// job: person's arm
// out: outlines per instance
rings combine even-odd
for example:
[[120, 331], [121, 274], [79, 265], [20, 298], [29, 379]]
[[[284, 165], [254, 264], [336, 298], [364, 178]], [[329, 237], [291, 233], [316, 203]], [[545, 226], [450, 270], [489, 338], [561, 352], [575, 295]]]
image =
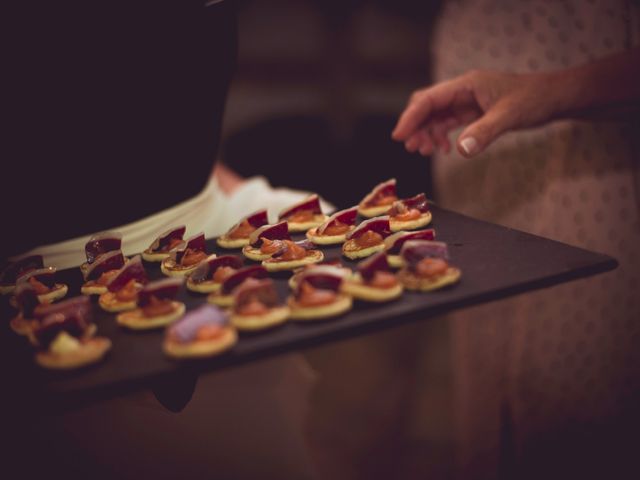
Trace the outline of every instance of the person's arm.
[[499, 136], [507, 131], [533, 127], [558, 119], [569, 118], [607, 119], [636, 117], [640, 112], [640, 47], [592, 63], [555, 72], [535, 74], [510, 74], [491, 71], [471, 71], [458, 77], [414, 92], [399, 119], [392, 135], [395, 140], [404, 142], [408, 151], [429, 155], [437, 148], [447, 152], [452, 148], [447, 137], [451, 130], [460, 126], [466, 126], [455, 142], [461, 154], [470, 157], [482, 151]]

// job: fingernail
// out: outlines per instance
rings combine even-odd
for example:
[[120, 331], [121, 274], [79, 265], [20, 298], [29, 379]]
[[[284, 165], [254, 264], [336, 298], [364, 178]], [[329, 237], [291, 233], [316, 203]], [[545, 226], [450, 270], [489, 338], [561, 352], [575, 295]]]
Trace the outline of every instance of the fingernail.
[[467, 155], [471, 155], [475, 154], [478, 149], [478, 144], [475, 138], [471, 137], [468, 137], [462, 140], [461, 140], [460, 144], [462, 148]]

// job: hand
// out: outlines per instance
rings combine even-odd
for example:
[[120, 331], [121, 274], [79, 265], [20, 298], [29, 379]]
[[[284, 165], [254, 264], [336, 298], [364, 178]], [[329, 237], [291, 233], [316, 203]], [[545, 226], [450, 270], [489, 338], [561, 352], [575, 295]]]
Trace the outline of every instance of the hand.
[[459, 152], [466, 157], [471, 157], [483, 151], [500, 135], [510, 130], [536, 126], [549, 121], [558, 110], [565, 83], [551, 74], [529, 74], [521, 75], [484, 71], [471, 71], [460, 76], [414, 92], [399, 119], [392, 135], [395, 140], [404, 142], [408, 152], [418, 152], [425, 156], [430, 155], [436, 148], [448, 154], [452, 146], [447, 136], [451, 130], [461, 126], [466, 126], [456, 141]]

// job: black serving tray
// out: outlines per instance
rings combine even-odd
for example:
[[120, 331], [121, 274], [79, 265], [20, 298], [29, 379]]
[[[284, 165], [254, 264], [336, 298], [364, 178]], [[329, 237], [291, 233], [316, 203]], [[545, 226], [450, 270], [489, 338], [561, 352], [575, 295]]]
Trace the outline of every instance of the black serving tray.
[[[229, 352], [221, 356], [197, 361], [179, 362], [166, 357], [161, 350], [163, 330], [131, 333], [117, 326], [114, 314], [103, 312], [96, 304], [94, 317], [99, 334], [111, 338], [114, 346], [104, 361], [81, 370], [61, 373], [41, 370], [33, 362], [33, 351], [26, 340], [12, 333], [6, 320], [2, 326], [3, 374], [11, 386], [2, 394], [23, 405], [30, 402], [68, 407], [74, 404], [101, 399], [143, 387], [171, 376], [207, 372], [285, 352], [420, 320], [425, 320], [445, 312], [506, 297], [614, 269], [617, 265], [616, 260], [610, 257], [511, 229], [481, 221], [433, 206], [433, 223], [429, 226], [436, 229], [436, 239], [449, 243], [451, 263], [461, 268], [462, 278], [459, 284], [440, 291], [425, 293], [406, 292], [399, 300], [386, 304], [371, 304], [356, 302], [351, 312], [333, 320], [303, 323], [289, 322], [280, 327], [259, 333], [241, 334], [238, 344]], [[60, 276], [70, 287], [69, 297], [79, 294], [82, 277], [78, 268], [59, 272]], [[206, 301], [205, 296], [192, 293], [185, 289], [180, 298], [190, 309]], [[273, 275], [282, 300], [288, 295], [288, 273]], [[151, 279], [162, 277], [158, 264], [145, 263]], [[322, 248], [326, 258], [341, 258], [340, 247]], [[209, 251], [235, 253], [219, 249], [211, 239], [208, 243]], [[3, 317], [11, 318], [12, 312], [3, 304]], [[351, 266], [356, 264], [342, 257], [344, 263]]]

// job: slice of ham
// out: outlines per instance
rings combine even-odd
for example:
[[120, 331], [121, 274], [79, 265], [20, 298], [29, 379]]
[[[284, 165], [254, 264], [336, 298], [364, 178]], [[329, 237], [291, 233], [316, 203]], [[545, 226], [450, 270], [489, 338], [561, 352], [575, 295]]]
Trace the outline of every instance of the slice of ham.
[[328, 227], [339, 223], [351, 226], [355, 225], [357, 216], [358, 206], [353, 207], [337, 212], [330, 216], [328, 220], [317, 228], [317, 235], [323, 235]]
[[97, 257], [101, 254], [116, 250], [121, 250], [122, 242], [122, 235], [118, 232], [112, 232], [109, 231], [96, 234], [90, 238], [88, 242], [85, 245], [85, 252], [88, 264], [93, 263]]
[[270, 240], [290, 240], [291, 238], [289, 234], [288, 225], [286, 221], [284, 221], [276, 224], [263, 226], [253, 232], [249, 239], [251, 247], [258, 248], [261, 244], [261, 238], [266, 238]]
[[229, 231], [230, 233], [234, 230], [246, 220], [249, 224], [255, 228], [258, 228], [268, 224], [268, 216], [267, 209], [263, 209], [252, 213], [244, 217], [233, 226]]
[[306, 282], [316, 289], [329, 290], [336, 292], [340, 290], [345, 274], [334, 267], [326, 266], [323, 267], [319, 266], [319, 267], [303, 271], [298, 278], [298, 282], [295, 294], [298, 297], [301, 293], [301, 287], [304, 282]]
[[84, 280], [87, 281], [96, 280], [104, 273], [108, 271], [117, 270], [123, 267], [125, 263], [125, 259], [121, 251], [119, 250], [109, 252], [99, 255], [87, 270], [83, 271]]
[[387, 259], [386, 253], [380, 252], [362, 261], [357, 265], [357, 269], [364, 281], [368, 282], [372, 280], [376, 272], [381, 271], [389, 272], [390, 268]]
[[29, 282], [30, 279], [33, 279], [49, 288], [53, 288], [55, 285], [56, 267], [46, 267], [41, 269], [33, 270], [27, 272], [20, 276], [17, 280], [17, 284]]
[[23, 257], [13, 262], [9, 263], [0, 274], [0, 285], [7, 286], [14, 285], [19, 277], [28, 271], [40, 269], [44, 268], [43, 258], [42, 255], [33, 255], [29, 256]]
[[228, 326], [229, 320], [227, 315], [219, 307], [209, 304], [205, 304], [188, 312], [168, 329], [169, 337], [175, 339], [181, 343], [189, 343], [197, 339], [198, 332], [201, 328], [212, 327], [216, 327], [223, 328]]
[[443, 242], [424, 240], [412, 240], [405, 242], [401, 249], [401, 256], [410, 269], [415, 269], [418, 263], [425, 258], [437, 258], [447, 260], [449, 259], [448, 249], [447, 244]]
[[146, 271], [139, 255], [137, 255], [126, 263], [111, 280], [108, 284], [107, 287], [110, 292], [116, 292], [125, 286], [130, 280], [134, 280], [139, 283], [146, 284], [148, 280]]
[[80, 338], [85, 334], [92, 321], [91, 316], [92, 311], [89, 297], [84, 296], [76, 297], [51, 305], [41, 305], [37, 307], [34, 312], [35, 317], [40, 320], [38, 327], [33, 332], [39, 346], [46, 348], [56, 337], [60, 332], [64, 331], [75, 337]]
[[314, 214], [322, 214], [320, 202], [318, 194], [313, 194], [305, 199], [289, 207], [284, 209], [279, 213], [278, 218], [280, 220], [285, 220], [293, 215], [298, 212], [304, 211], [308, 211]]
[[221, 293], [225, 295], [231, 294], [233, 290], [249, 278], [256, 278], [260, 279], [268, 276], [267, 270], [262, 266], [258, 265], [254, 265], [240, 269], [225, 279], [221, 286]]
[[425, 193], [421, 193], [415, 196], [405, 199], [399, 200], [393, 203], [391, 207], [387, 213], [390, 216], [394, 216], [398, 214], [403, 213], [407, 210], [413, 209], [417, 210], [421, 213], [426, 213], [429, 209], [429, 204], [426, 197]]
[[396, 180], [397, 179], [393, 178], [379, 184], [368, 194], [364, 198], [360, 203], [360, 206], [367, 207], [376, 206], [376, 200], [383, 197], [387, 197], [391, 196], [397, 198], [396, 187]]
[[435, 230], [431, 229], [427, 229], [425, 230], [420, 230], [412, 232], [408, 232], [402, 231], [394, 233], [385, 239], [385, 247], [387, 255], [399, 255], [401, 249], [405, 242], [412, 240], [435, 240]]
[[251, 302], [256, 301], [260, 302], [265, 308], [273, 308], [279, 304], [278, 294], [273, 281], [268, 278], [260, 279], [250, 278], [237, 288], [234, 292], [234, 310], [242, 310], [242, 307]]
[[364, 221], [353, 230], [346, 235], [347, 240], [356, 239], [368, 231], [372, 231], [379, 234], [384, 238], [391, 234], [389, 220], [389, 216], [380, 216]]
[[291, 249], [295, 249], [296, 246], [303, 249], [308, 251], [313, 250], [317, 248], [315, 244], [308, 240], [303, 240], [295, 242], [289, 241], [285, 240], [287, 241], [283, 241], [283, 246], [279, 250], [272, 254], [271, 258], [278, 258], [286, 256]]
[[200, 232], [190, 237], [174, 248], [171, 253], [171, 257], [175, 262], [177, 264], [181, 264], [184, 256], [187, 250], [205, 252], [206, 246], [205, 236], [203, 232]]
[[138, 306], [144, 307], [150, 303], [153, 296], [158, 300], [171, 300], [175, 299], [184, 282], [184, 278], [177, 278], [167, 278], [148, 283], [138, 294]]
[[172, 228], [164, 232], [156, 238], [152, 244], [151, 243], [150, 250], [153, 252], [166, 251], [168, 246], [170, 245], [173, 240], [182, 240], [186, 231], [186, 225], [180, 225], [180, 226]]
[[224, 255], [220, 256], [210, 255], [208, 259], [200, 263], [198, 266], [189, 277], [195, 283], [211, 280], [217, 269], [221, 267], [230, 267], [236, 269], [236, 270], [242, 268], [243, 264], [243, 260], [239, 257], [234, 255]]

